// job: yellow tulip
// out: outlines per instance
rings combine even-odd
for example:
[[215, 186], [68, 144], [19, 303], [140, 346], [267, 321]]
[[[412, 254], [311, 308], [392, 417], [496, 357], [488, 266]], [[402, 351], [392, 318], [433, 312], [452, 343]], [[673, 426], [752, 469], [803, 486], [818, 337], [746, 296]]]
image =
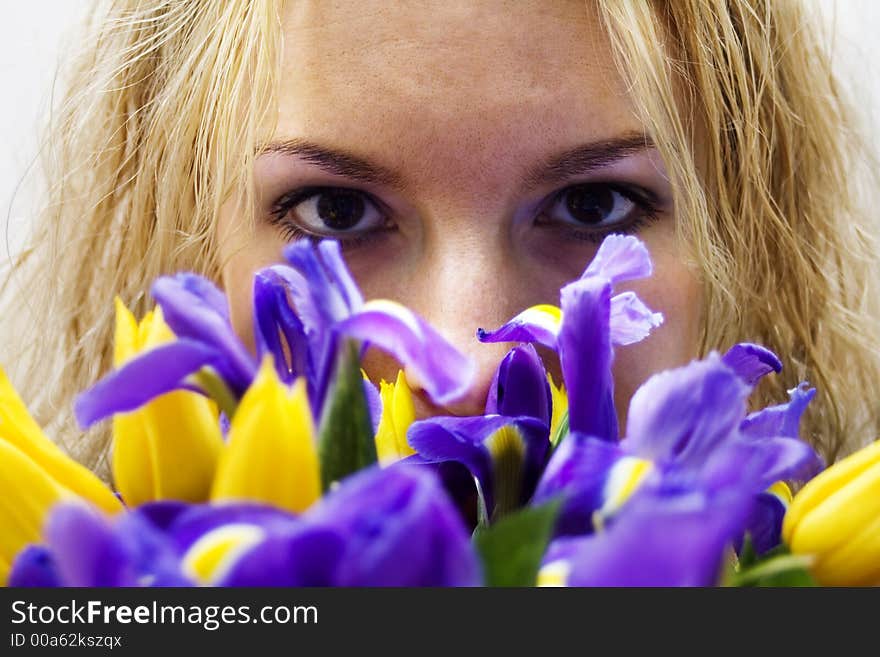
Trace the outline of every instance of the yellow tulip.
[[376, 450], [380, 464], [387, 465], [415, 453], [408, 443], [406, 437], [408, 428], [415, 421], [415, 412], [412, 394], [405, 377], [403, 371], [399, 371], [395, 384], [390, 384], [383, 380], [380, 383], [380, 395], [382, 403], [382, 413], [375, 439]]
[[[16, 448], [62, 487], [70, 491], [73, 495], [86, 499], [105, 511], [114, 512], [121, 509], [121, 504], [111, 490], [95, 475], [87, 468], [69, 457], [57, 445], [44, 435], [38, 424], [30, 415], [25, 405], [12, 386], [4, 371], [0, 368], [0, 442], [4, 442]], [[4, 487], [4, 494], [9, 495]]]
[[0, 583], [5, 583], [12, 563], [17, 553], [27, 545], [40, 541], [42, 528], [50, 510], [58, 501], [84, 499], [109, 512], [117, 512], [122, 506], [111, 490], [86, 468], [69, 457], [55, 444], [45, 436], [10, 383], [5, 373], [0, 368], [0, 492]]
[[304, 380], [299, 378], [291, 389], [278, 379], [271, 357], [267, 357], [263, 362], [256, 378], [243, 397], [230, 426], [228, 444], [221, 455], [211, 496], [214, 501], [250, 501], [264, 503], [298, 513], [304, 511], [321, 496], [321, 483], [315, 431]]
[[[223, 446], [216, 405], [198, 393], [182, 390], [164, 394], [133, 412], [115, 415], [113, 419], [113, 443], [112, 468], [115, 484], [128, 505], [137, 505], [156, 500], [171, 499], [193, 502], [202, 502], [208, 499], [220, 452]], [[139, 324], [121, 301], [117, 298], [114, 360], [117, 367], [144, 351], [174, 339], [173, 333], [164, 322], [160, 308], [148, 313]]]
[[793, 553], [813, 556], [812, 573], [821, 584], [833, 586], [880, 585], [880, 440], [835, 464], [809, 482], [794, 497], [783, 522], [783, 538]]
[[4, 491], [0, 499], [0, 583], [5, 585], [15, 556], [28, 544], [40, 542], [42, 528], [49, 510], [59, 501], [72, 497], [69, 491], [60, 485], [21, 451], [6, 441], [0, 440], [0, 490]]

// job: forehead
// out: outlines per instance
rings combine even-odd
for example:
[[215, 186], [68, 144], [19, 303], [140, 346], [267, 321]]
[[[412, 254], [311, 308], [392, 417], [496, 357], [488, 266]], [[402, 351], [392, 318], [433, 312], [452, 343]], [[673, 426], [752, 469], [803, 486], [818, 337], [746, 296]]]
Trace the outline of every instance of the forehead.
[[461, 175], [470, 176], [469, 163], [482, 172], [490, 159], [498, 168], [513, 156], [540, 157], [546, 152], [641, 130], [612, 57], [609, 42], [592, 2], [543, 0], [418, 2], [295, 0], [285, 3], [283, 18], [284, 41], [278, 133], [283, 138], [304, 138], [334, 146], [354, 149], [365, 156], [381, 155], [387, 165], [411, 168], [418, 157], [435, 169], [452, 159]]

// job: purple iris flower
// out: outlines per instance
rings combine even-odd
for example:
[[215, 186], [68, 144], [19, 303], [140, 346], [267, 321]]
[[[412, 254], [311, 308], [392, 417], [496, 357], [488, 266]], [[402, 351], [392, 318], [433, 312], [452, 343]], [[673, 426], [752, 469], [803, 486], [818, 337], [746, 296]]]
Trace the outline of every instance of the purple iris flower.
[[[19, 555], [10, 574], [11, 586], [185, 586], [197, 584], [232, 586], [468, 586], [480, 584], [480, 568], [466, 530], [432, 472], [400, 465], [384, 469], [373, 467], [351, 477], [307, 513], [298, 517], [271, 507], [250, 504], [194, 505], [172, 502], [148, 504], [111, 519], [81, 505], [60, 505], [50, 517], [43, 546], [30, 546]], [[218, 549], [226, 549], [219, 559], [214, 558]]]
[[[662, 316], [649, 310], [632, 291], [612, 296], [612, 286], [618, 282], [650, 275], [652, 266], [645, 246], [634, 237], [608, 236], [581, 278], [561, 290], [561, 309], [541, 305], [527, 310], [494, 332], [478, 331], [479, 340], [486, 342], [522, 341], [539, 343], [558, 351], [569, 399], [570, 430], [590, 431], [613, 442], [617, 437], [617, 418], [613, 401], [612, 344], [628, 344], [641, 340], [662, 321]], [[549, 429], [552, 413], [552, 399], [545, 369], [534, 347], [527, 343], [513, 348], [499, 365], [489, 391], [485, 416], [469, 418], [436, 417], [413, 423], [408, 433], [408, 442], [418, 453], [420, 462], [437, 463], [456, 461], [466, 466], [474, 478], [490, 519], [528, 501], [551, 450]]]
[[203, 277], [190, 273], [182, 273], [174, 276], [159, 277], [153, 284], [152, 293], [162, 310], [165, 321], [177, 337], [174, 341], [148, 350], [107, 375], [78, 397], [75, 403], [76, 417], [81, 426], [86, 427], [113, 414], [135, 410], [159, 395], [178, 389], [192, 389], [217, 395], [218, 390], [205, 390], [191, 378], [204, 368], [210, 368], [216, 375], [214, 384], [223, 388], [223, 394], [239, 400], [257, 372], [258, 362], [232, 330], [225, 296], [215, 285]]
[[[365, 302], [345, 265], [338, 242], [301, 240], [285, 247], [284, 255], [290, 264], [272, 266], [257, 272], [254, 282], [254, 323], [257, 354], [252, 356], [233, 331], [224, 294], [208, 280], [190, 273], [158, 278], [151, 290], [177, 340], [154, 348], [113, 371], [77, 399], [75, 409], [80, 425], [87, 426], [112, 414], [134, 410], [160, 394], [181, 388], [201, 390], [215, 396], [215, 389], [204, 389], [209, 382], [219, 383], [235, 399], [239, 399], [253, 379], [263, 355], [272, 354], [281, 379], [289, 382], [300, 375], [306, 377], [314, 414], [318, 420], [334, 375], [343, 339], [362, 341], [364, 350], [372, 345], [385, 350], [420, 377], [429, 396], [437, 403], [444, 404], [463, 394], [471, 384], [475, 365], [418, 316], [396, 302], [378, 300]], [[365, 381], [365, 391], [374, 422], [378, 422], [378, 394], [373, 385]], [[193, 375], [208, 367], [218, 376], [194, 381]]]
[[632, 291], [613, 295], [613, 287], [619, 283], [648, 276], [652, 273], [652, 264], [645, 245], [633, 236], [611, 235], [604, 240], [597, 253], [579, 280], [564, 286], [560, 292], [561, 315], [555, 308], [538, 306], [525, 311], [495, 331], [478, 330], [478, 338], [484, 342], [537, 342], [558, 352], [563, 376], [569, 397], [569, 424], [571, 432], [580, 432], [614, 441], [618, 438], [617, 419], [613, 399], [613, 383], [611, 372], [614, 345], [625, 345], [640, 341], [662, 322], [662, 314], [651, 312]]
[[529, 343], [512, 348], [499, 365], [490, 386], [485, 409], [487, 415], [501, 415], [509, 417], [528, 416], [538, 419], [549, 427], [552, 415], [552, 398], [546, 371], [542, 362], [534, 347]]
[[[436, 417], [413, 423], [407, 433], [408, 443], [419, 453], [410, 459], [417, 463], [438, 464], [453, 462], [461, 464], [470, 472], [485, 509], [486, 517], [483, 521], [492, 520], [525, 504], [531, 496], [546, 462], [550, 449], [547, 424], [533, 417], [523, 416], [513, 418], [499, 415], [486, 415], [471, 417]], [[462, 491], [452, 491], [453, 496], [460, 497]]]
[[[334, 241], [323, 241], [317, 244], [309, 240], [301, 240], [286, 246], [284, 253], [289, 265], [278, 265], [271, 268], [275, 281], [282, 281], [290, 299], [268, 298], [270, 303], [292, 303], [302, 327], [297, 326], [293, 334], [304, 333], [310, 354], [313, 376], [309, 377], [311, 398], [318, 409], [322, 406], [333, 376], [340, 343], [345, 338], [361, 341], [364, 350], [374, 346], [390, 354], [414, 373], [424, 383], [425, 391], [437, 404], [444, 404], [461, 396], [469, 387], [474, 375], [474, 363], [458, 351], [425, 321], [401, 305], [387, 300], [364, 301], [343, 261], [339, 244]], [[269, 332], [282, 335], [289, 340], [286, 326], [290, 313], [276, 312], [277, 321], [268, 325]], [[267, 308], [257, 306], [257, 316], [268, 314]]]
[[714, 586], [719, 581], [728, 547], [743, 524], [747, 505], [744, 496], [725, 494], [708, 495], [700, 490], [676, 495], [637, 494], [620, 516], [603, 531], [594, 535], [560, 538], [553, 542], [546, 553], [538, 579], [539, 585], [592, 586]]
[[[707, 359], [653, 376], [634, 393], [627, 418], [628, 436], [616, 445], [584, 434], [571, 434], [554, 453], [537, 488], [533, 502], [538, 503], [561, 496], [564, 503], [557, 530], [561, 534], [583, 534], [594, 530], [595, 524], [616, 514], [636, 490], [641, 488], [670, 496], [685, 491], [701, 491], [711, 495], [726, 490], [736, 490], [752, 504], [775, 481], [807, 478], [822, 468], [822, 462], [811, 447], [797, 438], [798, 420], [813, 393], [802, 386], [792, 393], [792, 402], [747, 415], [747, 399], [757, 378], [744, 372], [755, 372], [762, 366], [756, 361], [770, 353], [750, 345], [737, 345], [724, 358], [712, 353]], [[752, 349], [751, 370], [741, 366], [735, 371], [728, 363]]]

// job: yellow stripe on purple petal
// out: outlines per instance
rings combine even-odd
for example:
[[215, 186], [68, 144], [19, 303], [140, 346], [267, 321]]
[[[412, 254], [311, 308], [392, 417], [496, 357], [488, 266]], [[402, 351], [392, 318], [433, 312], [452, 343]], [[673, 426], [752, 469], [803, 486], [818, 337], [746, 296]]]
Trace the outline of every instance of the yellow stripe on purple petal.
[[491, 457], [496, 511], [503, 513], [514, 509], [519, 506], [526, 455], [526, 444], [523, 436], [514, 425], [505, 425], [494, 432], [483, 443]]
[[537, 576], [536, 586], [541, 587], [565, 587], [571, 570], [571, 564], [567, 561], [563, 560], [559, 560], [547, 564], [541, 567]]
[[611, 467], [607, 477], [603, 493], [605, 503], [599, 511], [602, 516], [608, 517], [614, 514], [633, 494], [645, 480], [654, 468], [652, 461], [628, 456], [620, 459]]
[[774, 496], [787, 508], [791, 504], [793, 497], [792, 491], [785, 481], [778, 481], [769, 487], [765, 492]]
[[517, 316], [513, 321], [518, 321], [538, 326], [551, 333], [558, 334], [562, 321], [562, 312], [561, 308], [550, 304], [542, 304], [528, 308]]
[[182, 560], [182, 569], [185, 575], [201, 585], [210, 585], [218, 583], [234, 566], [238, 560], [263, 540], [265, 533], [263, 529], [254, 525], [239, 523], [222, 526], [207, 533], [198, 539], [187, 551]]

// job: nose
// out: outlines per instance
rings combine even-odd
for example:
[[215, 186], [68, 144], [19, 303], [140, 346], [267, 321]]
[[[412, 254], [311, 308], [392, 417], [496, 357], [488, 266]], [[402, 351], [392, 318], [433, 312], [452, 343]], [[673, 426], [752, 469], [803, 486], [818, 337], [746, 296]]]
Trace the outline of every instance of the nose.
[[477, 328], [493, 329], [504, 323], [528, 304], [529, 289], [505, 245], [479, 236], [483, 239], [449, 239], [443, 244], [436, 244], [421, 260], [417, 273], [410, 279], [406, 291], [400, 290], [404, 303], [424, 318], [460, 351], [474, 362], [474, 376], [470, 386], [462, 396], [440, 408], [434, 405], [424, 393], [424, 382], [412, 371], [406, 371], [408, 383], [416, 394], [417, 414], [421, 416], [447, 414], [463, 416], [480, 414], [484, 411], [487, 395], [497, 368], [510, 346], [503, 344], [482, 344], [476, 338]]
[[469, 416], [483, 414], [489, 390], [497, 367], [507, 350], [505, 345], [496, 344], [492, 345], [470, 344], [463, 340], [453, 341], [457, 348], [471, 358], [475, 365], [473, 378], [469, 386], [461, 396], [456, 399], [446, 402], [443, 406], [439, 406], [432, 401], [425, 391], [425, 384], [420, 375], [409, 368], [405, 370], [407, 381], [414, 394], [417, 418], [443, 414], [462, 416]]

